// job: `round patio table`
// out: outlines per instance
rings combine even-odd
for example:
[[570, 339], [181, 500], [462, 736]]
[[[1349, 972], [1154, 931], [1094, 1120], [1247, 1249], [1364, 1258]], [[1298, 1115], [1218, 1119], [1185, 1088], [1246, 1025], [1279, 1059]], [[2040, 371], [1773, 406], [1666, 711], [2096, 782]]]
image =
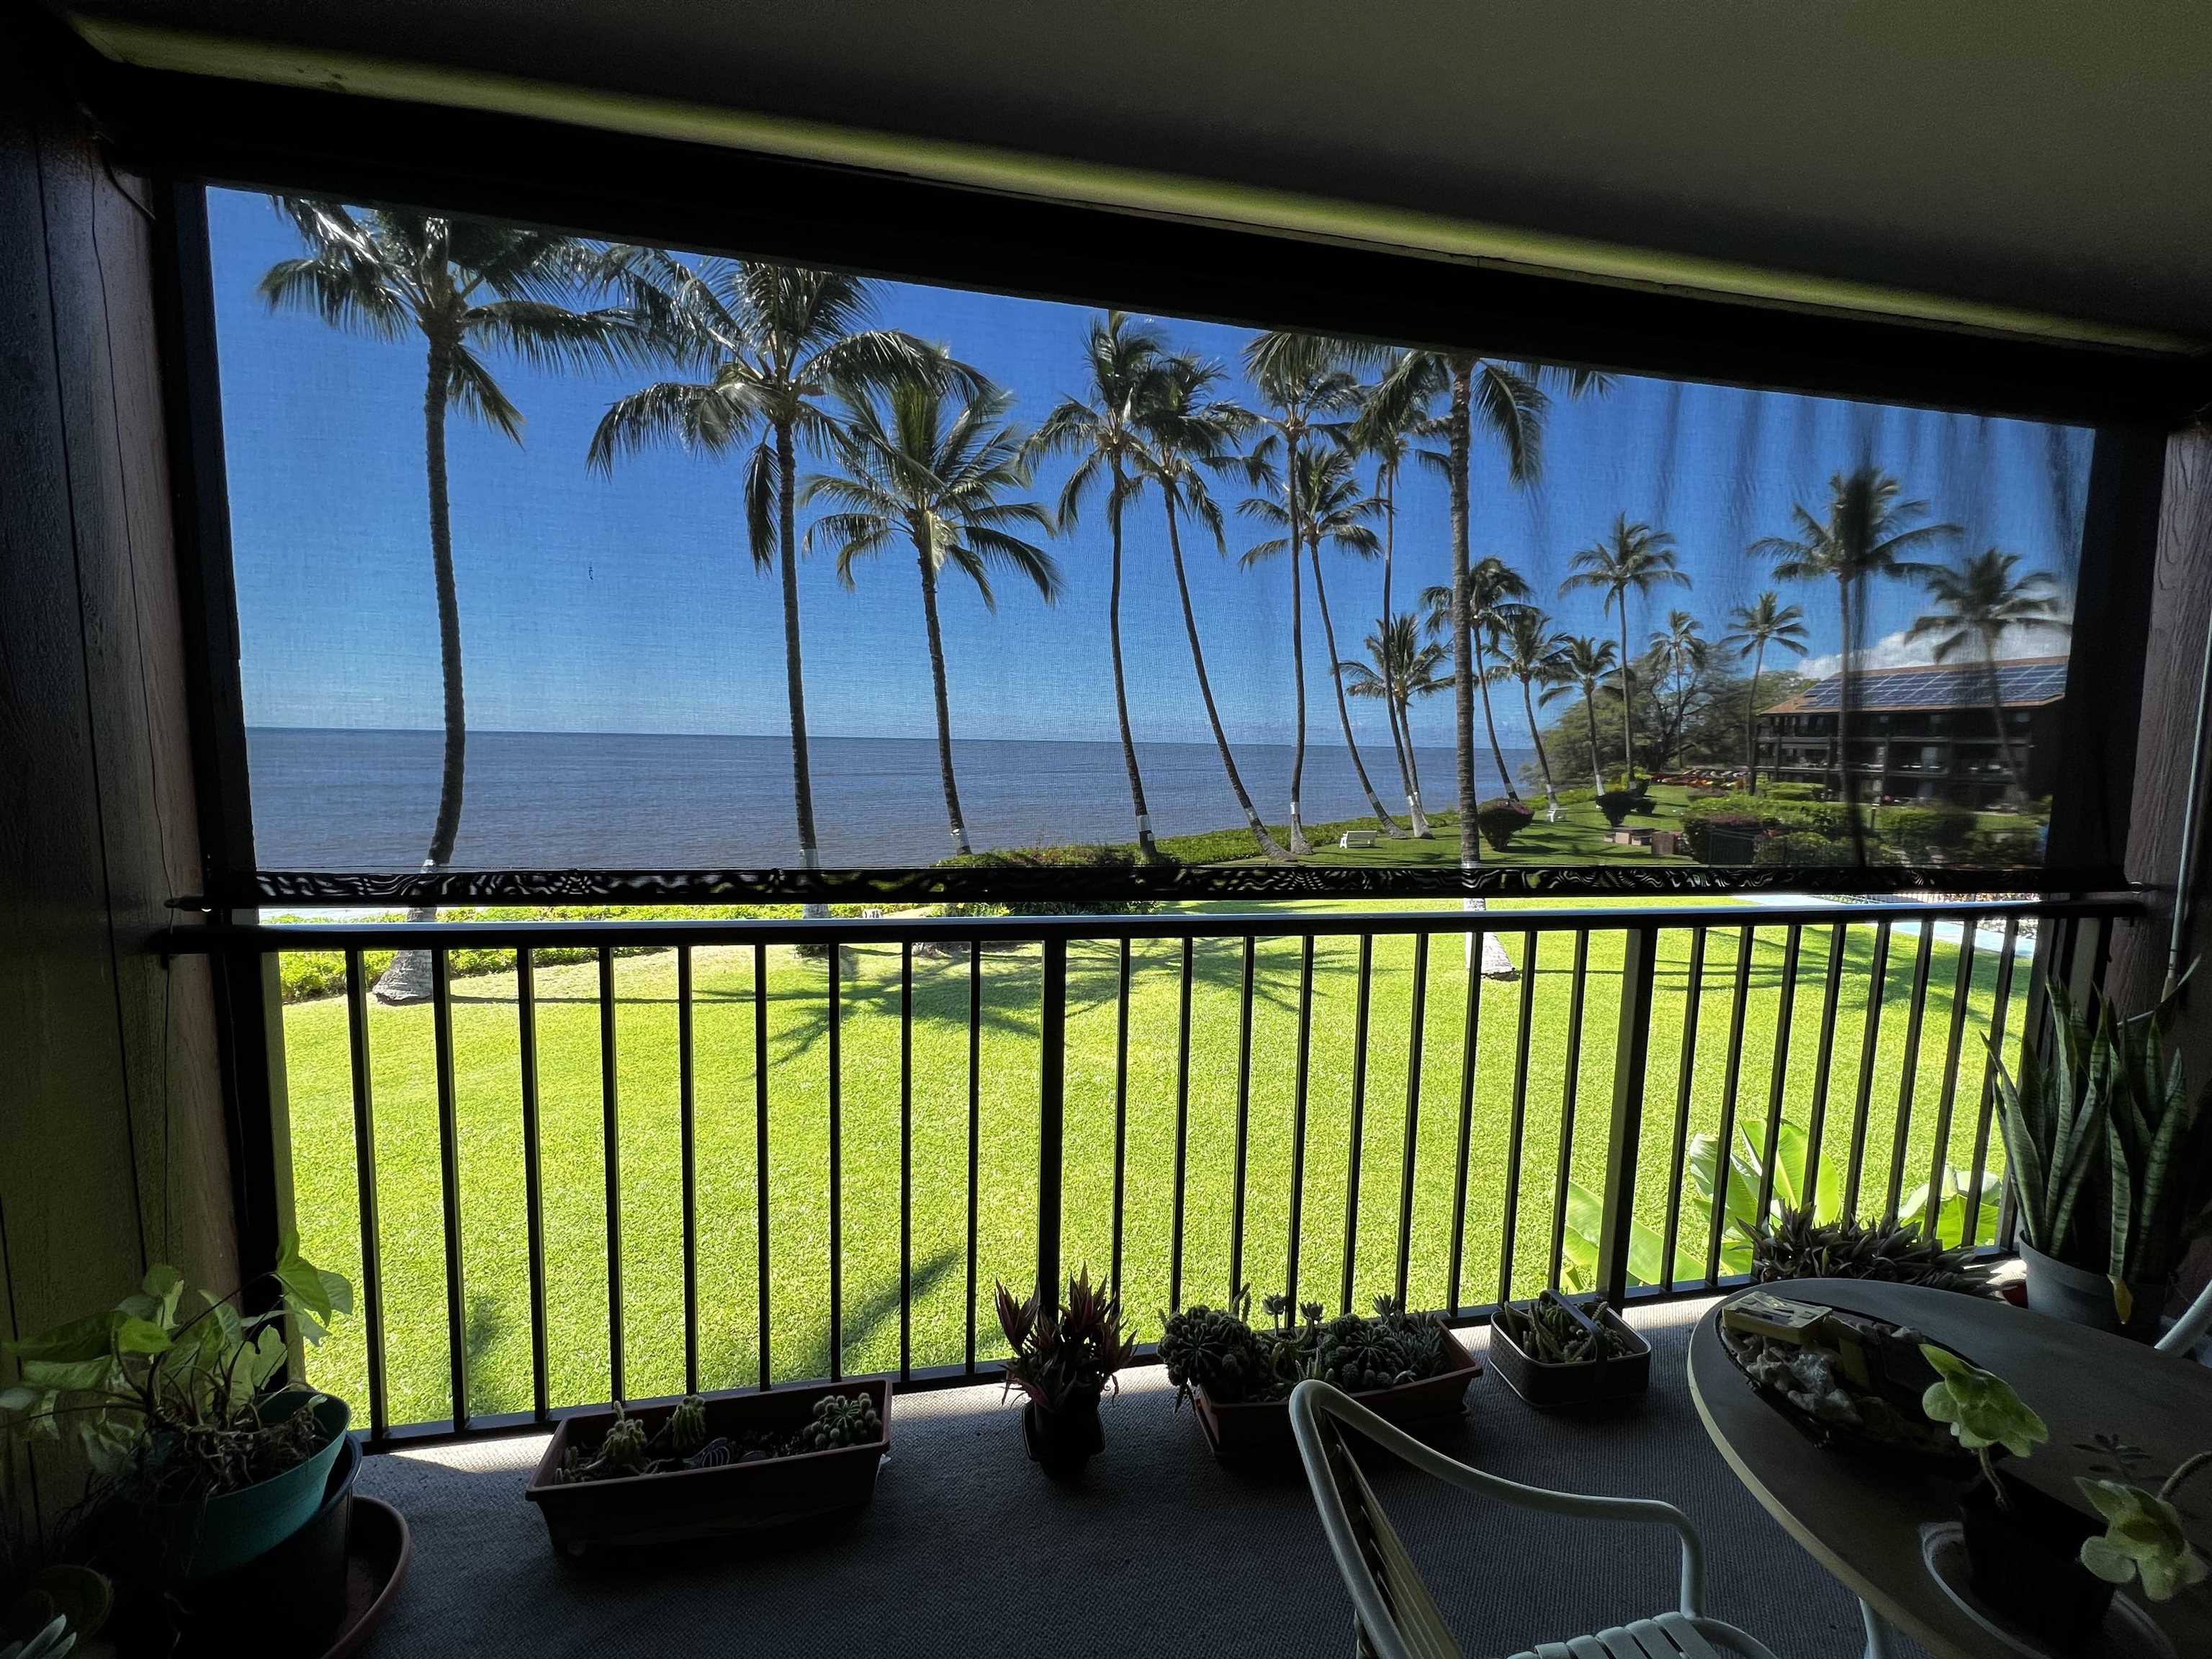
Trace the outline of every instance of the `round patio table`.
[[[2017, 1659], [2021, 1650], [1960, 1607], [1923, 1564], [1921, 1527], [1955, 1519], [1956, 1475], [1916, 1475], [1906, 1467], [1820, 1448], [1763, 1400], [1723, 1347], [1717, 1304], [1698, 1324], [1687, 1362], [1692, 1391], [1707, 1431], [1737, 1475], [1776, 1520], [1863, 1602], [1871, 1655], [1881, 1659], [1889, 1624], [1909, 1633], [1940, 1659]], [[1991, 1300], [1915, 1286], [1833, 1279], [1804, 1279], [1768, 1287], [1779, 1294], [1911, 1327], [2004, 1378], [2046, 1422], [2051, 1438], [2015, 1471], [2078, 1500], [2071, 1480], [2099, 1458], [2076, 1445], [2104, 1433], [2146, 1449], [2159, 1478], [2188, 1455], [2212, 1446], [2212, 1368], [2110, 1334]], [[2197, 1589], [2162, 1604], [2147, 1601], [2138, 1583], [2121, 1589], [2145, 1609], [2182, 1658], [2212, 1654], [2212, 1596]], [[2188, 1529], [2200, 1553], [2212, 1553], [2212, 1524], [2198, 1519]], [[2206, 1511], [2205, 1487], [2183, 1494], [2201, 1516]]]

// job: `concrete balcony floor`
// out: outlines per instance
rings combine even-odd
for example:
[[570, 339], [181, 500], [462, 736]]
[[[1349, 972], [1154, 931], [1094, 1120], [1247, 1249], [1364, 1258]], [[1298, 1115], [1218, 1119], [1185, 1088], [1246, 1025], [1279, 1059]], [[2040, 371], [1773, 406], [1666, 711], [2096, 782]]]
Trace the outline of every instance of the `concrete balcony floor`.
[[[727, 1545], [620, 1564], [556, 1559], [524, 1487], [545, 1440], [534, 1437], [371, 1458], [360, 1487], [398, 1506], [414, 1530], [414, 1565], [398, 1611], [372, 1650], [377, 1659], [402, 1655], [761, 1655], [791, 1659], [875, 1655], [1343, 1655], [1352, 1650], [1351, 1612], [1296, 1466], [1273, 1478], [1229, 1472], [1214, 1464], [1188, 1410], [1175, 1413], [1162, 1372], [1139, 1369], [1103, 1409], [1109, 1444], [1078, 1489], [1055, 1487], [1025, 1459], [1016, 1414], [995, 1385], [901, 1398], [875, 1503], [848, 1528], [797, 1548]], [[1689, 1513], [1708, 1545], [1710, 1611], [1757, 1634], [1786, 1659], [1843, 1659], [1863, 1645], [1856, 1602], [1762, 1511], [1724, 1465], [1700, 1425], [1685, 1377], [1685, 1342], [1703, 1302], [1640, 1310], [1632, 1320], [1655, 1346], [1652, 1391], [1640, 1407], [1615, 1416], [1547, 1417], [1528, 1409], [1490, 1373], [1473, 1385], [1467, 1419], [1435, 1437], [1451, 1455], [1520, 1481], [1592, 1492], [1664, 1498]], [[1671, 1534], [1545, 1517], [1479, 1501], [1376, 1458], [1379, 1493], [1469, 1655], [1505, 1654], [1671, 1606], [1675, 1569]]]

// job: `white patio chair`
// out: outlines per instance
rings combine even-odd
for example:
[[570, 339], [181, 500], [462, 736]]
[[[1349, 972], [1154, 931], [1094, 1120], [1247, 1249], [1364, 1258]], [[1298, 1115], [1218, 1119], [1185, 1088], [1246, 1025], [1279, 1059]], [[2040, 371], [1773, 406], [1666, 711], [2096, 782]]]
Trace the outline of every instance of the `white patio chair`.
[[1458, 1487], [1545, 1512], [1669, 1526], [1681, 1544], [1680, 1607], [1591, 1635], [1541, 1643], [1515, 1659], [1717, 1659], [1723, 1649], [1751, 1659], [1775, 1659], [1771, 1651], [1745, 1632], [1703, 1614], [1703, 1548], [1686, 1516], [1662, 1501], [1573, 1494], [1528, 1486], [1463, 1465], [1416, 1440], [1329, 1384], [1310, 1380], [1297, 1386], [1289, 1409], [1298, 1447], [1333, 1554], [1354, 1603], [1356, 1656], [1366, 1659], [1447, 1659], [1462, 1653], [1346, 1444], [1339, 1425], [1349, 1426], [1420, 1470]]

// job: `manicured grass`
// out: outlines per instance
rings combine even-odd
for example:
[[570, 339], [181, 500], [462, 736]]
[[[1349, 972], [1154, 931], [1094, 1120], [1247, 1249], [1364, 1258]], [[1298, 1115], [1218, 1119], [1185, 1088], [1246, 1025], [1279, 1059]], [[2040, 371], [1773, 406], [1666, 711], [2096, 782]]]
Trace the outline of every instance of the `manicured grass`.
[[[457, 984], [453, 1019], [471, 1411], [526, 1409], [531, 1383], [516, 1009], [511, 972]], [[661, 953], [616, 963], [623, 1295], [629, 1394], [642, 1397], [682, 1388], [682, 1255], [674, 957]], [[609, 1395], [602, 1113], [595, 968], [541, 968], [538, 1012], [551, 1393], [556, 1404]], [[432, 1012], [373, 1006], [369, 1014], [387, 1366], [394, 1422], [435, 1419], [449, 1412]], [[695, 952], [700, 1358], [705, 1387], [740, 1385], [757, 1377], [754, 986], [749, 948]], [[830, 1037], [826, 965], [777, 948], [767, 957], [771, 1324], [779, 1378], [826, 1369]], [[899, 1360], [899, 952], [873, 946], [846, 953], [839, 1030], [845, 1369], [892, 1368]], [[917, 1365], [960, 1361], [965, 1351], [969, 966], [963, 958], [915, 961], [913, 1032], [913, 1357]], [[980, 1362], [1000, 1349], [988, 1302], [994, 1279], [1034, 1273], [1040, 954], [1035, 948], [984, 957], [978, 1060], [976, 1340]], [[1756, 927], [1738, 1069], [1739, 1115], [1761, 1132], [1776, 1079], [1787, 1116], [1805, 1121], [1815, 1073], [1829, 930], [1804, 933], [1786, 1063], [1774, 1064], [1784, 933], [1745, 907], [1717, 911], [1707, 947], [1689, 1127], [1714, 1128], [1729, 1080], [1728, 1031], [1739, 926]], [[1130, 994], [1124, 1281], [1142, 1335], [1153, 1336], [1170, 1291], [1177, 1091], [1179, 944], [1138, 943]], [[1226, 1289], [1237, 1128], [1242, 942], [1201, 940], [1194, 951], [1182, 1297], [1218, 1300]], [[328, 999], [290, 1006], [285, 1018], [296, 1212], [310, 1255], [359, 1279], [360, 1262], [345, 1006]], [[1116, 947], [1077, 943], [1070, 950], [1062, 1259], [1103, 1272], [1112, 1253]], [[1324, 939], [1315, 953], [1299, 1290], [1336, 1304], [1346, 1231], [1358, 944]], [[1300, 945], [1286, 939], [1255, 950], [1243, 1273], [1260, 1291], [1284, 1284], [1292, 1162]], [[1407, 1111], [1413, 940], [1374, 942], [1354, 1282], [1360, 1298], [1394, 1283]], [[1448, 1297], [1466, 981], [1462, 948], [1439, 938], [1429, 957], [1407, 1278], [1416, 1305]], [[1547, 935], [1536, 962], [1518, 1203], [1512, 1207], [1511, 1287], [1529, 1294], [1546, 1279], [1567, 1080], [1574, 939]], [[1461, 1299], [1486, 1301], [1498, 1290], [1522, 986], [1485, 983], [1470, 1126]], [[1591, 936], [1567, 1167], [1586, 1186], [1598, 1185], [1610, 1102], [1623, 941]], [[1638, 1215], [1664, 1220], [1690, 935], [1662, 934], [1638, 1184]], [[1880, 1208], [1891, 1161], [1912, 980], [1911, 940], [1900, 933], [1888, 963], [1873, 1082], [1862, 1207]], [[1956, 951], [1934, 946], [1902, 1187], [1927, 1179], [1949, 1046]], [[1856, 1100], [1874, 929], [1848, 930], [1827, 1114], [1826, 1150], [1842, 1160]], [[1979, 951], [1959, 1048], [1949, 1161], [1972, 1162], [1996, 964]], [[366, 1407], [362, 1326], [350, 1321], [312, 1359], [314, 1379]]]

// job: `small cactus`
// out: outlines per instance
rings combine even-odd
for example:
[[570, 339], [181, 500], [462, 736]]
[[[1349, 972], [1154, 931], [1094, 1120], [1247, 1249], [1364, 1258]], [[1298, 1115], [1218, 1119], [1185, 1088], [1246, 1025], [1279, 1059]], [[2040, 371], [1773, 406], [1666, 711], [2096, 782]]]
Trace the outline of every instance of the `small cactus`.
[[671, 1446], [677, 1456], [688, 1458], [705, 1444], [708, 1437], [705, 1404], [703, 1398], [695, 1395], [687, 1397], [672, 1410], [665, 1432]]
[[816, 1402], [810, 1421], [798, 1432], [792, 1449], [795, 1452], [813, 1452], [872, 1443], [881, 1439], [883, 1431], [881, 1419], [871, 1398], [862, 1395], [827, 1395]]

